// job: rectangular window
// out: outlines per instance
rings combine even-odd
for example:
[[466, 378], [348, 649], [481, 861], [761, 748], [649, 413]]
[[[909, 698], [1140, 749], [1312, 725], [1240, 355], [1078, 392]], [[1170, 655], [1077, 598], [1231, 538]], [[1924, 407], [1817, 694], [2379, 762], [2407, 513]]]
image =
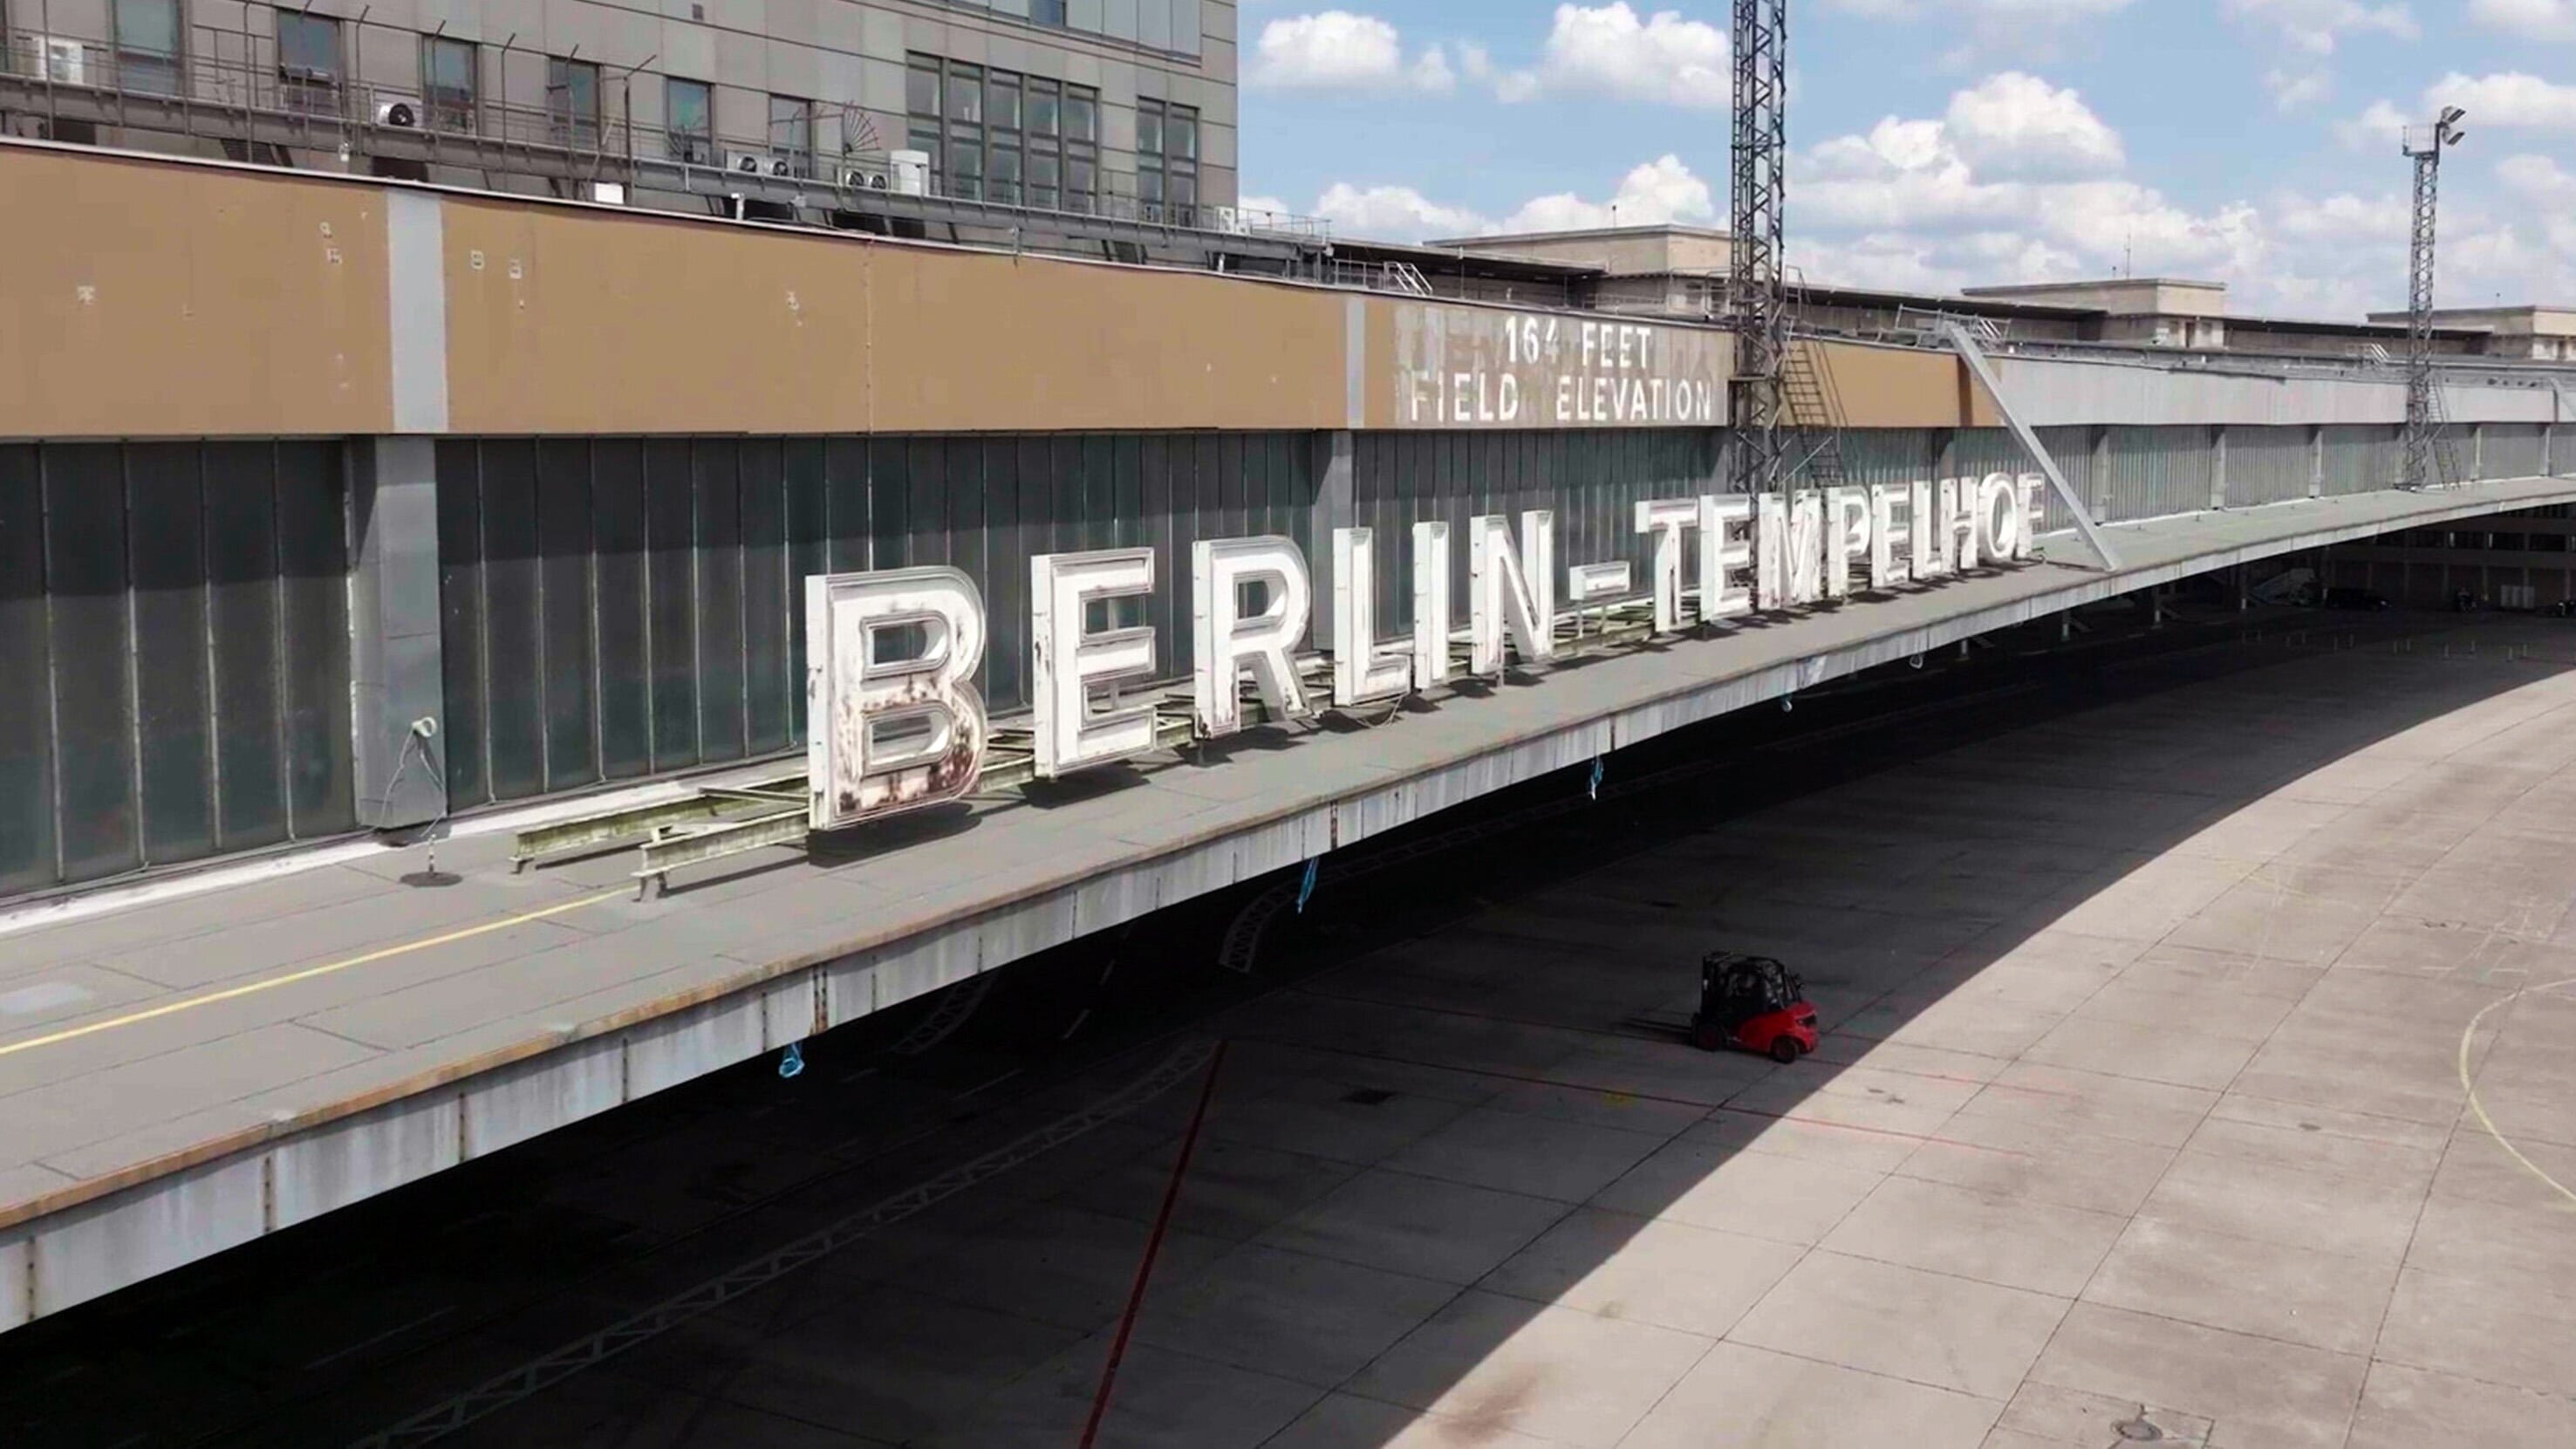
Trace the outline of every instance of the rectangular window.
[[276, 50], [282, 102], [287, 109], [316, 113], [337, 112], [343, 72], [340, 22], [332, 17], [282, 10], [276, 12]]
[[671, 158], [693, 165], [715, 165], [718, 160], [714, 150], [711, 91], [705, 82], [677, 77], [666, 77], [665, 125]]
[[948, 64], [944, 88], [947, 105], [945, 160], [947, 194], [968, 199], [982, 198], [984, 133], [983, 72], [979, 66]]
[[941, 113], [941, 80], [938, 59], [914, 54], [909, 59], [907, 71], [907, 109], [910, 115], [936, 117]]
[[576, 147], [596, 147], [599, 140], [600, 102], [600, 70], [596, 63], [550, 57], [548, 61], [547, 108], [552, 133], [556, 143]]
[[987, 74], [985, 111], [988, 149], [986, 197], [1011, 206], [1021, 204], [1022, 136], [1022, 78], [1015, 74], [997, 71]]
[[916, 54], [908, 58], [906, 89], [908, 118], [906, 136], [906, 147], [926, 154], [935, 173], [941, 171], [941, 140], [942, 88], [941, 63], [937, 58]]
[[1196, 225], [1198, 120], [1196, 109], [1148, 99], [1139, 99], [1137, 126], [1137, 192], [1144, 219]]
[[1061, 184], [1062, 150], [1061, 125], [1062, 87], [1055, 81], [1031, 76], [1025, 80], [1024, 107], [1025, 205], [1050, 210], [1062, 207]]
[[1060, 28], [1067, 27], [1067, 11], [1066, 0], [1033, 0], [1031, 7], [1031, 19], [1036, 24]]
[[917, 54], [909, 57], [907, 71], [907, 143], [931, 156], [936, 193], [1044, 208], [1089, 209], [1096, 158], [1096, 92], [1050, 80]]
[[768, 147], [772, 155], [787, 162], [791, 174], [800, 177], [813, 175], [814, 129], [814, 102], [805, 99], [773, 95], [769, 100], [770, 111]]
[[1069, 211], [1090, 212], [1097, 207], [1097, 92], [1089, 88], [1067, 85], [1064, 89], [1061, 119], [1061, 142], [1064, 162], [1062, 208]]
[[431, 127], [442, 131], [464, 133], [476, 130], [478, 52], [473, 42], [433, 36], [423, 40], [424, 98]]
[[162, 94], [178, 93], [181, 50], [178, 0], [114, 0], [113, 13], [118, 80], [126, 89]]

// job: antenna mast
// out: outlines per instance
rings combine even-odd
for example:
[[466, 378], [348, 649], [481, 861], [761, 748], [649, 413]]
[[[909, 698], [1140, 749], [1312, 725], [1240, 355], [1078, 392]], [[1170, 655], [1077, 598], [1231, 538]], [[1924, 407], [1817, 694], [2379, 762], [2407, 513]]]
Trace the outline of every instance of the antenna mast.
[[2402, 152], [2414, 162], [2413, 225], [2410, 260], [2410, 294], [2403, 488], [2418, 490], [2453, 481], [2436, 392], [2432, 332], [2435, 290], [2435, 259], [2439, 169], [2443, 152], [2465, 137], [2458, 124], [2466, 113], [2459, 107], [2447, 107], [2430, 127], [2408, 127], [2402, 139]]
[[1750, 494], [1790, 487], [1783, 373], [1790, 342], [1783, 267], [1787, 103], [1786, 60], [1788, 0], [1733, 0], [1733, 97], [1729, 309], [1737, 340], [1736, 375], [1730, 397], [1734, 492]]

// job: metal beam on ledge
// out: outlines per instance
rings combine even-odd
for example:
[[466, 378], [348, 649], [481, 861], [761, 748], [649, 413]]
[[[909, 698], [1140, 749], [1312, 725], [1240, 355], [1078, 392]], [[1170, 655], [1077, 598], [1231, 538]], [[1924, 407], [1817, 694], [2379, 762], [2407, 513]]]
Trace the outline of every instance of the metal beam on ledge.
[[2097, 556], [2104, 571], [2118, 571], [2122, 565], [2115, 550], [2099, 531], [2088, 503], [2079, 497], [2033, 429], [2019, 418], [2001, 388], [1997, 375], [1972, 335], [1955, 319], [1943, 318], [1938, 331], [1961, 356], [1992, 401], [2007, 426], [2035, 462], [2073, 518], [2082, 537]]

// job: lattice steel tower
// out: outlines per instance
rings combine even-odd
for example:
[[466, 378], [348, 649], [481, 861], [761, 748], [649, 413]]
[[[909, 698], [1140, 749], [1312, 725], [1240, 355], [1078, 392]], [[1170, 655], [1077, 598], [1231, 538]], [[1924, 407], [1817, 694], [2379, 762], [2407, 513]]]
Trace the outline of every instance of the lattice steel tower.
[[1783, 382], [1790, 333], [1783, 264], [1787, 98], [1787, 0], [1734, 0], [1732, 37], [1733, 71], [1731, 253], [1728, 284], [1729, 312], [1737, 337], [1736, 382], [1730, 394], [1734, 489], [1742, 493], [1788, 488], [1790, 438]]
[[2410, 299], [2403, 487], [2415, 490], [2453, 481], [2436, 392], [2432, 342], [2439, 167], [2443, 152], [2463, 139], [2463, 109], [2449, 106], [2430, 127], [2407, 127], [2402, 140], [2403, 153], [2414, 162], [2413, 227], [2410, 260]]

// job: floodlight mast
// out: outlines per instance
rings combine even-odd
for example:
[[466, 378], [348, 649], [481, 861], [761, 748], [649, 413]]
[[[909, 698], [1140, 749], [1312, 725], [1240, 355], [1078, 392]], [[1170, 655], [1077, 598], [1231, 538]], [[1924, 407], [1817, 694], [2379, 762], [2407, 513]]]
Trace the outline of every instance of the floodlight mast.
[[2414, 162], [2413, 225], [2410, 257], [2410, 294], [2403, 488], [2418, 490], [2454, 481], [2441, 431], [2432, 345], [2439, 170], [2443, 152], [2464, 139], [2462, 107], [2445, 107], [2431, 126], [2407, 127], [2401, 142], [2404, 154]]
[[1756, 494], [1790, 487], [1788, 408], [1782, 379], [1791, 341], [1783, 259], [1788, 86], [1786, 78], [1787, 0], [1733, 0], [1731, 232], [1727, 295], [1736, 342], [1735, 377], [1730, 391], [1731, 485], [1736, 493]]

